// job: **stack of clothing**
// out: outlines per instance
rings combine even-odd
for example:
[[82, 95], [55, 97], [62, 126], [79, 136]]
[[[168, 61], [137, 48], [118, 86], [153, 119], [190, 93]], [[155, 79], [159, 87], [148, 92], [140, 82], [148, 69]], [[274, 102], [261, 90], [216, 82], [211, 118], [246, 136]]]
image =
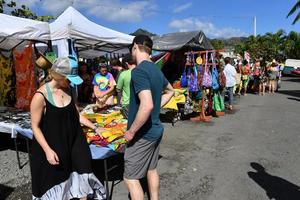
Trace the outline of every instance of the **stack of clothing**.
[[92, 121], [96, 121], [97, 126], [102, 128], [106, 130], [105, 131], [101, 133], [102, 137], [96, 133], [95, 132], [94, 130], [86, 128], [83, 129], [87, 139], [88, 144], [93, 144], [97, 146], [106, 147], [107, 147], [116, 152], [123, 152], [126, 142], [124, 138], [124, 134], [127, 128], [127, 121], [122, 115], [120, 111], [116, 109], [112, 109], [110, 110], [104, 112], [106, 113], [95, 113], [93, 114], [91, 113], [84, 115]]

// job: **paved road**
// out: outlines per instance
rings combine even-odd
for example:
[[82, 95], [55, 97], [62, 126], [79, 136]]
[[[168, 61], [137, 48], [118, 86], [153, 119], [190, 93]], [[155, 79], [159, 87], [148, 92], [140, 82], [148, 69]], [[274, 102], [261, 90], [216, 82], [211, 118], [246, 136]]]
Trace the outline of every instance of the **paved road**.
[[[237, 111], [233, 114], [228, 114], [224, 117], [214, 119], [212, 123], [193, 123], [189, 121], [180, 121], [173, 127], [167, 123], [160, 153], [161, 157], [158, 168], [161, 175], [161, 200], [168, 200], [262, 200], [268, 199], [285, 200], [300, 200], [300, 172], [299, 168], [300, 160], [300, 84], [300, 79], [292, 78], [286, 78], [279, 94], [262, 96], [250, 95], [238, 99]], [[7, 199], [28, 199], [28, 183], [19, 188], [19, 192], [13, 191]], [[127, 192], [122, 182], [115, 187], [113, 199], [120, 200], [127, 199]], [[3, 156], [4, 151], [0, 151], [0, 157]], [[28, 171], [28, 167], [23, 170]], [[23, 197], [22, 193], [27, 194]], [[17, 173], [23, 175], [25, 173]]]
[[[300, 200], [300, 194], [300, 173], [299, 169], [300, 159], [300, 79], [287, 78], [279, 94], [262, 96], [250, 95], [241, 98], [237, 106], [237, 112], [218, 119], [214, 119], [212, 124], [198, 124], [185, 121], [177, 123], [175, 127], [167, 126], [162, 144], [161, 153], [162, 157], [158, 166], [161, 176], [161, 199], [170, 200], [261, 200], [274, 198], [278, 200]], [[126, 193], [122, 185], [115, 190], [115, 199], [124, 199]]]

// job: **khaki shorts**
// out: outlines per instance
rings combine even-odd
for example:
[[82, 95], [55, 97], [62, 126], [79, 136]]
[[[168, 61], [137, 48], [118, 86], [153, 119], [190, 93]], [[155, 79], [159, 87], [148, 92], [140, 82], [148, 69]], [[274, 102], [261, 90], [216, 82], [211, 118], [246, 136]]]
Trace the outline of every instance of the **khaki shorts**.
[[159, 151], [160, 144], [161, 138], [159, 140], [151, 141], [150, 141], [143, 139], [138, 139], [137, 141], [132, 144], [130, 144], [126, 147], [125, 152], [124, 160], [125, 164], [124, 171], [124, 178], [129, 179], [137, 180], [146, 177], [148, 170], [152, 170], [156, 169], [158, 163]]

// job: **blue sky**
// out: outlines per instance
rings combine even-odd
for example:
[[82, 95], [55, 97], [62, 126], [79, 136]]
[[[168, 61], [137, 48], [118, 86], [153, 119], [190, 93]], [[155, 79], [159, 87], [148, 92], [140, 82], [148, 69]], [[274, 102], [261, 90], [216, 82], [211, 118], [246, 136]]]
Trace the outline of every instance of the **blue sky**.
[[297, 0], [201, 0], [108, 0], [17, 0], [17, 3], [21, 3], [26, 5], [39, 14], [58, 16], [63, 10], [72, 5], [91, 20], [101, 25], [126, 33], [131, 33], [140, 27], [156, 34], [161, 34], [180, 31], [201, 30], [210, 38], [224, 38], [236, 36], [248, 36], [253, 34], [253, 17], [256, 16], [257, 24], [257, 33], [262, 34], [269, 32], [275, 32], [280, 29], [284, 29], [286, 32], [295, 31], [300, 32], [300, 22], [295, 25], [291, 25], [295, 15], [290, 18], [286, 19], [286, 15]]

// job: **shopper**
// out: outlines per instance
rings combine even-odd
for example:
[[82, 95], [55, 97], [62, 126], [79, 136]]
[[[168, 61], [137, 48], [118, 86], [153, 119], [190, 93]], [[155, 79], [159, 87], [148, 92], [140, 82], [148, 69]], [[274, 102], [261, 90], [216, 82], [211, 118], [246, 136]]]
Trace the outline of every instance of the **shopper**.
[[236, 72], [237, 74], [235, 67], [230, 64], [231, 63], [231, 59], [228, 57], [226, 57], [224, 61], [225, 61], [225, 66], [223, 71], [225, 75], [226, 79], [226, 90], [229, 94], [229, 110], [232, 110], [233, 108], [233, 89], [236, 84]]
[[136, 66], [131, 54], [127, 54], [123, 57], [122, 61], [122, 65], [124, 69], [124, 71], [122, 71], [118, 79], [116, 88], [118, 93], [118, 105], [121, 105], [123, 109], [125, 117], [128, 118], [128, 109], [130, 97], [130, 91], [131, 75], [132, 69]]
[[132, 70], [131, 79], [130, 99], [128, 123], [128, 129], [125, 133], [125, 138], [128, 143], [125, 153], [124, 160], [125, 160], [124, 179], [126, 185], [129, 191], [132, 200], [144, 200], [144, 194], [139, 179], [147, 177], [151, 200], [159, 200], [159, 178], [157, 170], [156, 171], [158, 160], [160, 143], [164, 129], [159, 119], [160, 109], [163, 106], [170, 100], [174, 93], [171, 85], [166, 79], [160, 69], [150, 60], [153, 42], [148, 36], [140, 35], [135, 37], [131, 46], [131, 50], [133, 58], [137, 64], [137, 67]]
[[71, 91], [70, 84], [79, 85], [84, 81], [77, 75], [77, 68], [70, 65], [69, 58], [64, 57], [56, 59], [50, 71], [50, 77], [48, 77], [48, 82], [39, 88], [33, 98], [31, 104], [31, 123], [34, 136], [32, 144], [31, 162], [32, 184], [32, 191], [33, 199], [44, 199], [42, 200], [62, 199], [67, 200], [75, 198], [86, 199], [90, 196], [99, 199], [105, 199], [105, 191], [102, 185], [92, 172], [91, 161], [91, 153], [82, 130], [80, 123], [95, 130], [99, 134], [101, 134], [101, 130], [88, 120], [79, 114], [75, 104], [76, 99]]
[[269, 93], [270, 93], [274, 94], [276, 90], [277, 86], [277, 79], [279, 71], [278, 70], [277, 66], [275, 62], [274, 62], [270, 65], [268, 77], [269, 79]]
[[243, 61], [242, 76], [242, 87], [244, 91], [243, 95], [246, 96], [247, 94], [249, 80], [249, 76], [251, 72], [251, 68], [250, 65], [247, 60], [245, 60]]

